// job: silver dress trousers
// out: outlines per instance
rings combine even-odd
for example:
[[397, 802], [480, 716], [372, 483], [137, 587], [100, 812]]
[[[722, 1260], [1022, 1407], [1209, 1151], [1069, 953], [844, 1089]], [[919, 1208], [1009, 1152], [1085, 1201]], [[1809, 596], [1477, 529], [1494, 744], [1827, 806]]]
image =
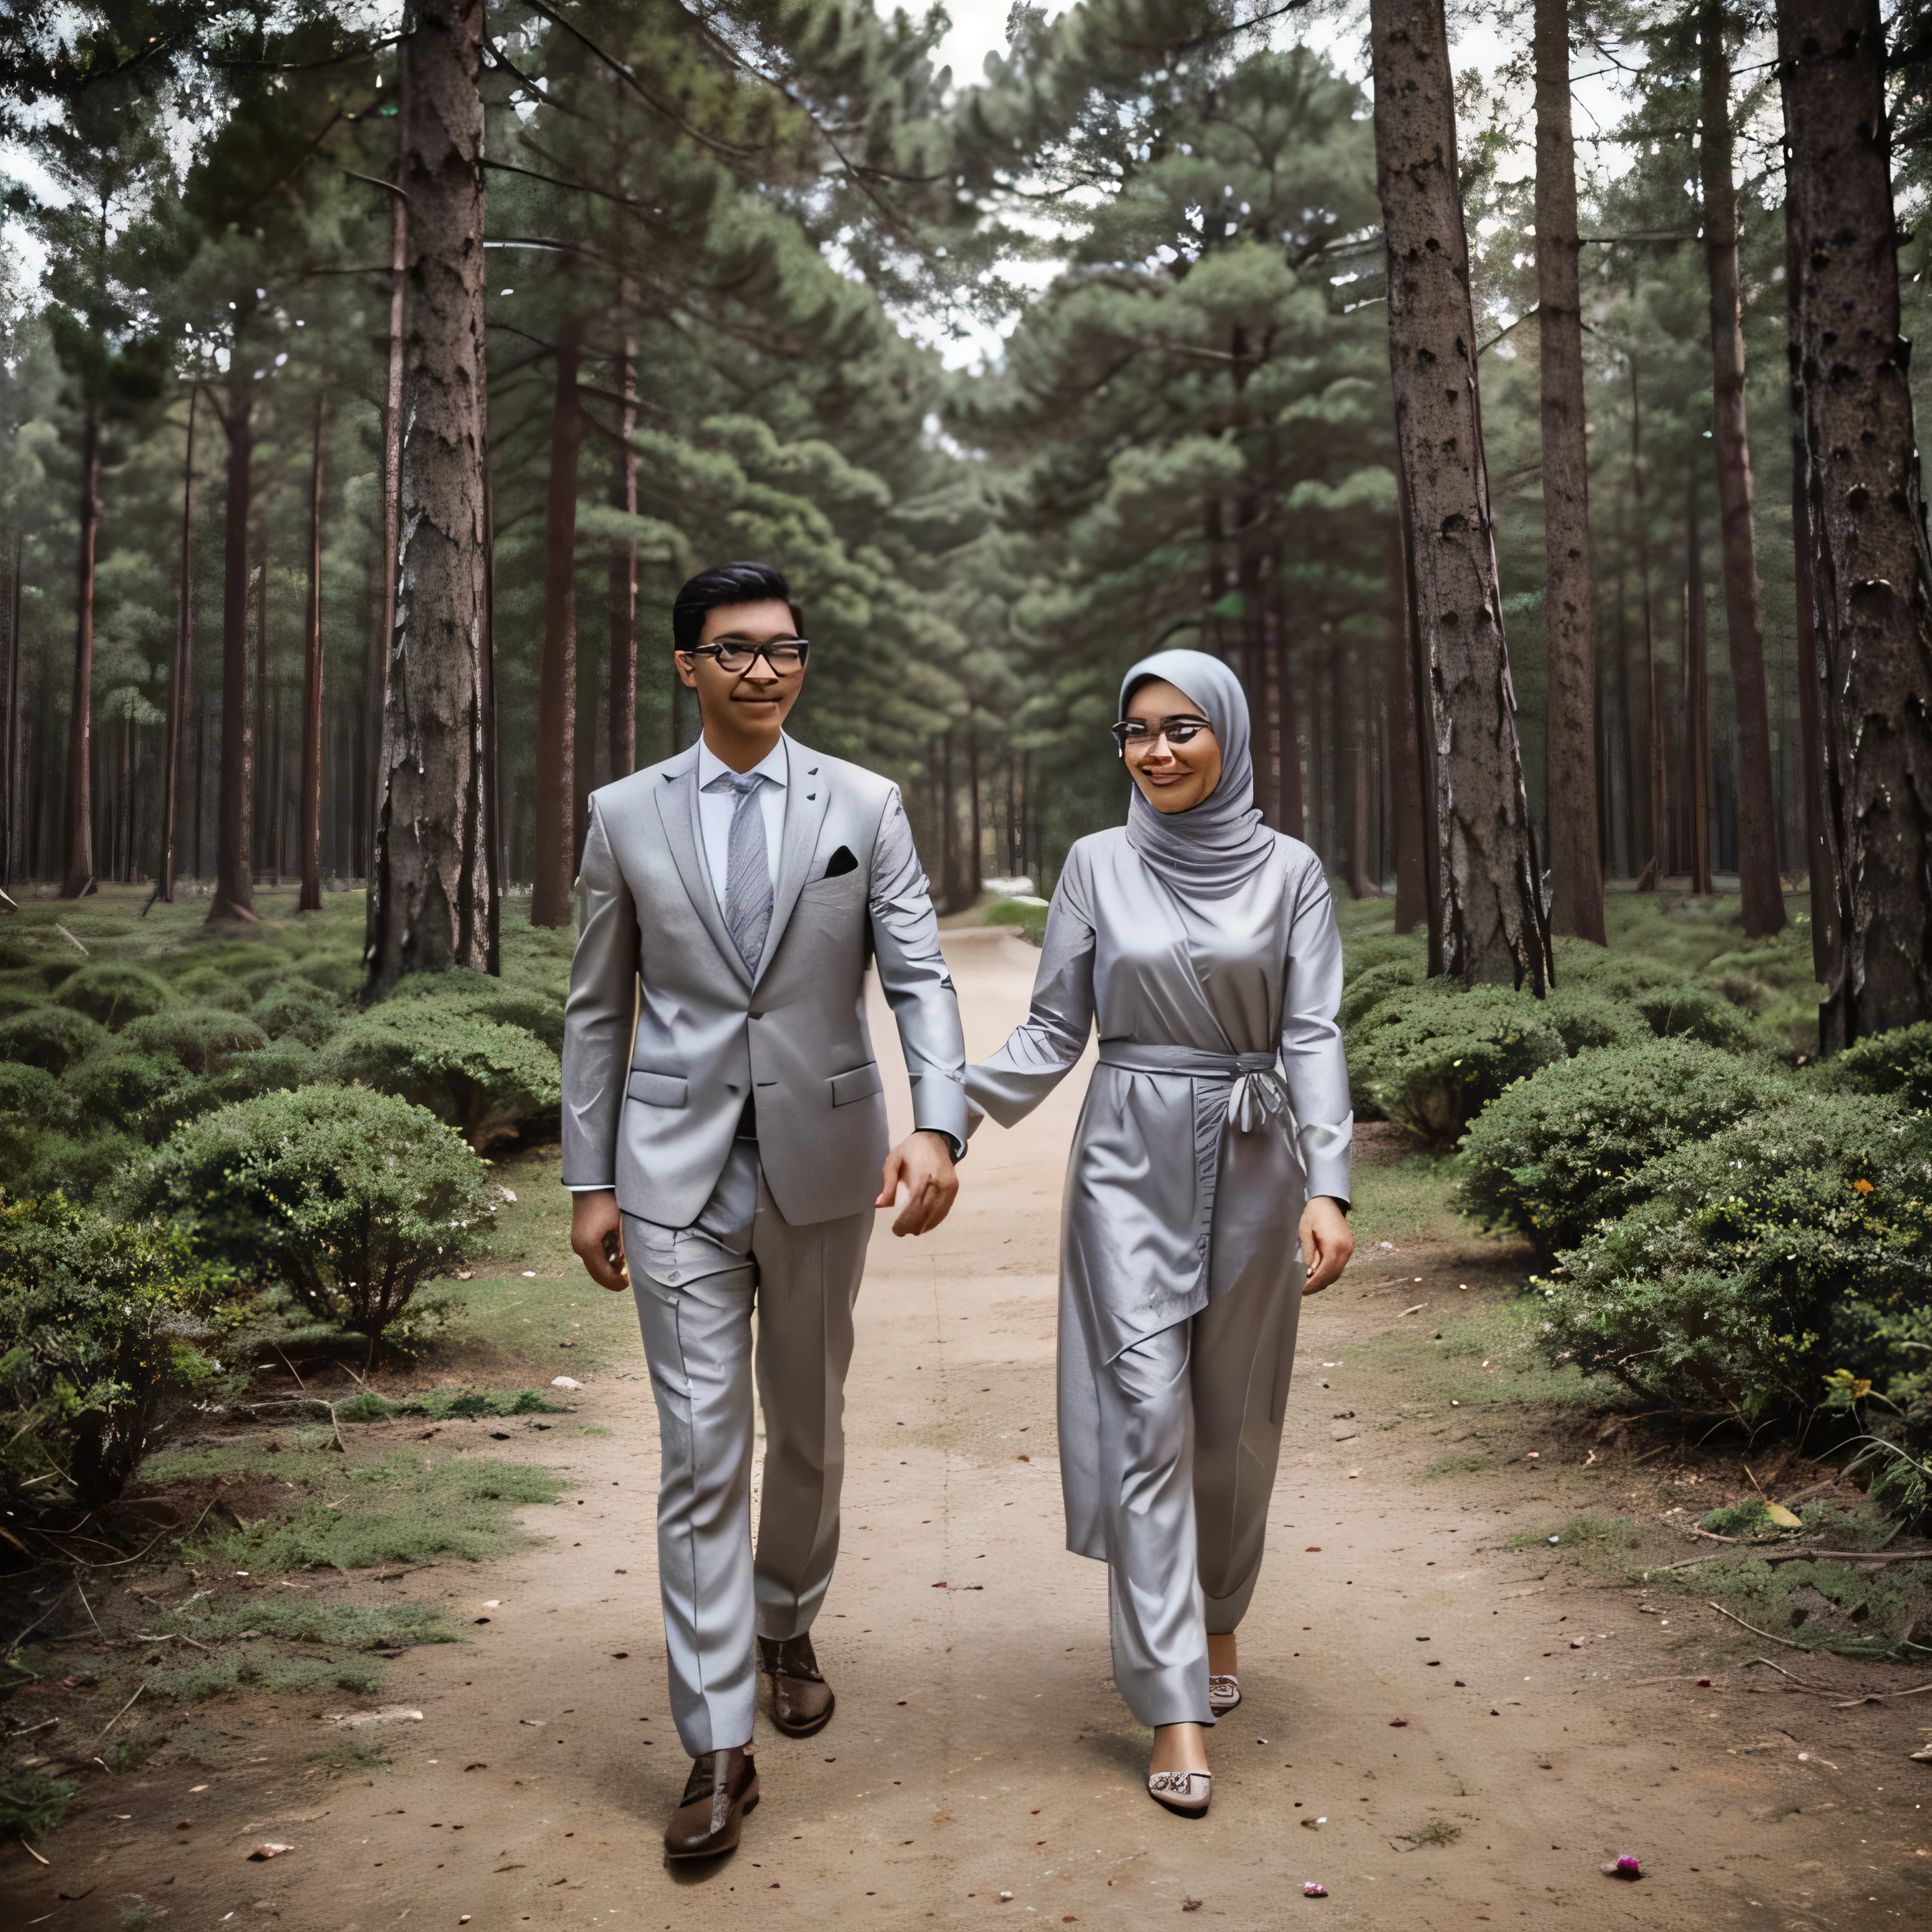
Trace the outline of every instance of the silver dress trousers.
[[1206, 1635], [1236, 1628], [1258, 1576], [1294, 1352], [1302, 1277], [1297, 1224], [1309, 1193], [1348, 1199], [1352, 1118], [1338, 1024], [1342, 960], [1329, 886], [1314, 853], [1283, 836], [1273, 862], [1226, 898], [1184, 898], [1148, 868], [1117, 829], [1076, 843], [1054, 894], [1029, 1015], [998, 1052], [967, 1070], [971, 1114], [1010, 1125], [1036, 1106], [1075, 1064], [1097, 1026], [1100, 1054], [1069, 1160], [1063, 1219], [1058, 1364], [1059, 1442], [1069, 1548], [1108, 1562], [1115, 1682], [1143, 1723], [1208, 1722]]
[[[662, 1457], [656, 1536], [674, 1720], [686, 1752], [694, 1756], [752, 1739], [758, 1681], [754, 1636], [782, 1640], [808, 1630], [821, 1606], [837, 1556], [844, 1461], [843, 1385], [854, 1348], [853, 1312], [874, 1219], [872, 1210], [796, 1227], [772, 1203], [754, 1140], [740, 1140], [699, 1222], [676, 1232], [627, 1214], [626, 1247], [659, 1420]], [[750, 1534], [754, 1380], [766, 1430], [756, 1556]]]

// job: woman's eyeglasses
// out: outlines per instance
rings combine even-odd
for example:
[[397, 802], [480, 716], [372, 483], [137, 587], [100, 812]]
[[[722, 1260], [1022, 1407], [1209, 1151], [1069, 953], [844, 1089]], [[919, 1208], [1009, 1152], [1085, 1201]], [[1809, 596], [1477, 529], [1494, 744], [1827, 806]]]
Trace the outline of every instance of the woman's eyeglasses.
[[795, 674], [806, 665], [809, 641], [800, 638], [765, 643], [751, 643], [732, 640], [694, 646], [686, 654], [693, 657], [707, 656], [714, 658], [721, 670], [732, 676], [748, 672], [758, 658], [763, 656], [775, 673], [782, 676]]
[[1197, 716], [1184, 715], [1162, 720], [1158, 728], [1152, 730], [1141, 720], [1122, 720], [1109, 728], [1123, 756], [1130, 750], [1149, 747], [1157, 739], [1165, 737], [1171, 747], [1181, 747], [1190, 742], [1199, 733], [1212, 730], [1208, 721]]

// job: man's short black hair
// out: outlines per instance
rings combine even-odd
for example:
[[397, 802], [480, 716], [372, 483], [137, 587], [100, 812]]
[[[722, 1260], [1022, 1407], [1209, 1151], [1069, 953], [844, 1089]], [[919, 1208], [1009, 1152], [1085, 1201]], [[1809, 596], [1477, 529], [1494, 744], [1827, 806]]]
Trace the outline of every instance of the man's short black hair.
[[710, 568], [689, 579], [678, 592], [671, 610], [674, 650], [688, 652], [700, 643], [706, 616], [714, 609], [772, 600], [784, 602], [789, 608], [795, 632], [803, 634], [802, 614], [792, 598], [787, 578], [776, 567], [757, 562], [734, 562]]

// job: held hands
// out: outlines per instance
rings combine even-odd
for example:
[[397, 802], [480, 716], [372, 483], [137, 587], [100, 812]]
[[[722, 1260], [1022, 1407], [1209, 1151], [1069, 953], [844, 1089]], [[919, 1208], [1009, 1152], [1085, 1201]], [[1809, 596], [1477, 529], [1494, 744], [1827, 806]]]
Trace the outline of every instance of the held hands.
[[945, 1220], [956, 1198], [958, 1183], [950, 1146], [944, 1136], [928, 1130], [913, 1132], [888, 1155], [883, 1169], [882, 1190], [875, 1203], [877, 1208], [899, 1207], [902, 1210], [892, 1226], [895, 1236], [918, 1235], [934, 1230]]
[[571, 1245], [594, 1280], [608, 1291], [622, 1292], [629, 1287], [622, 1244], [622, 1219], [614, 1191], [574, 1192], [571, 1232]]
[[1339, 1278], [1354, 1251], [1352, 1235], [1341, 1204], [1330, 1196], [1316, 1196], [1308, 1200], [1300, 1222], [1300, 1244], [1306, 1272], [1303, 1292], [1305, 1296], [1318, 1293]]

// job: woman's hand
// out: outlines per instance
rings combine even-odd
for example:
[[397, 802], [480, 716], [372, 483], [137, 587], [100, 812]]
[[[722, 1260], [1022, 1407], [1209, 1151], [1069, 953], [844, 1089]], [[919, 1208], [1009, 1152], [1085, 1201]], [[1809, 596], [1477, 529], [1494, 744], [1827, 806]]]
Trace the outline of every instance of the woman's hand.
[[1305, 1296], [1318, 1293], [1339, 1278], [1354, 1251], [1352, 1235], [1342, 1205], [1332, 1197], [1316, 1196], [1306, 1202], [1299, 1229], [1301, 1252], [1306, 1272], [1303, 1289]]

